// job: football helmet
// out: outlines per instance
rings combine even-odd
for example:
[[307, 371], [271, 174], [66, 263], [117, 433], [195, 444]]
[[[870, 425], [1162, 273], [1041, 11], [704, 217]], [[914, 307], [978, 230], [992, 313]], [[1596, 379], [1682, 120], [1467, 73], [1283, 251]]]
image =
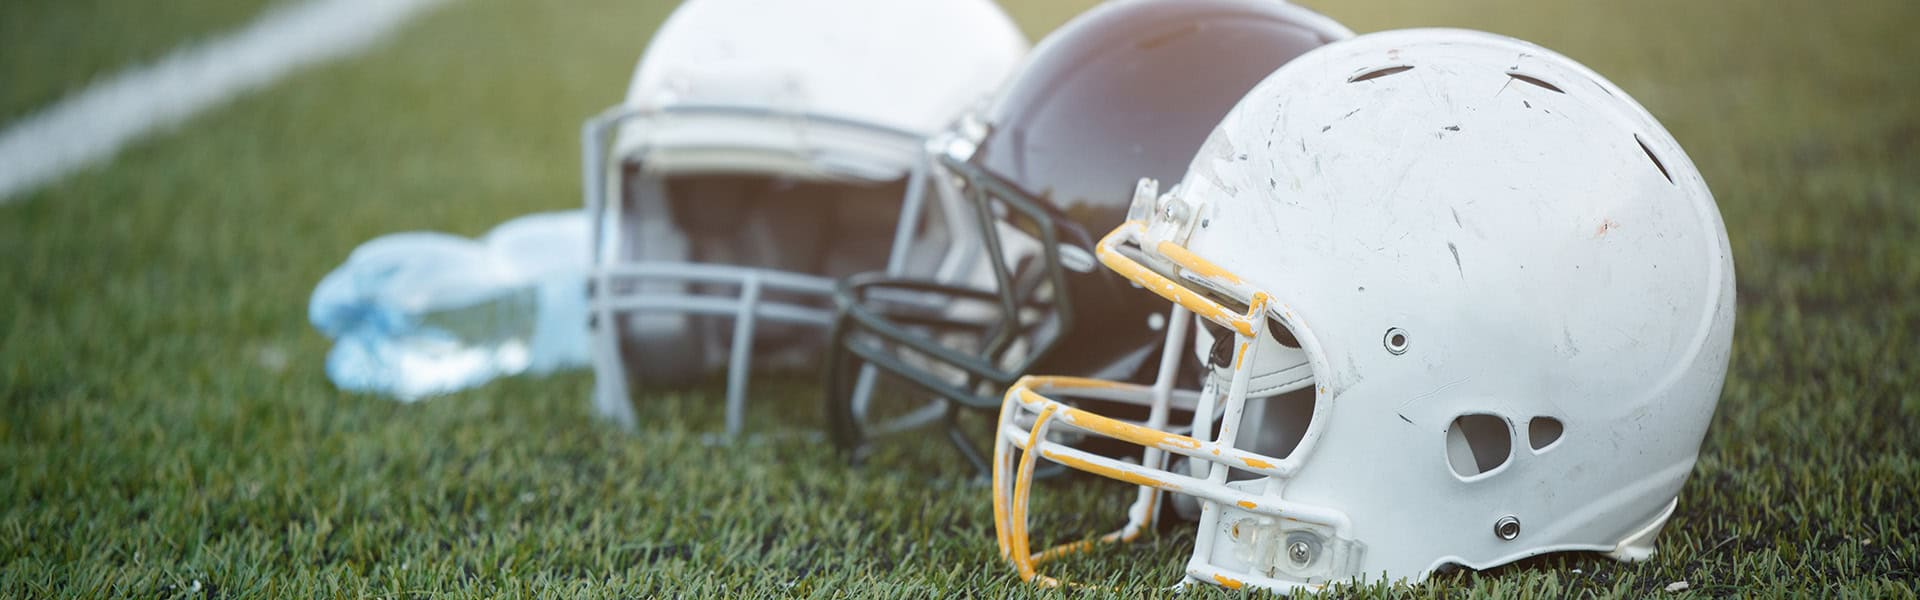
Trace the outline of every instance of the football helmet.
[[[1292, 57], [1352, 33], [1330, 19], [1291, 4], [1267, 0], [1131, 0], [1098, 5], [1043, 39], [986, 110], [963, 121], [934, 145], [939, 169], [958, 180], [986, 254], [972, 269], [948, 277], [919, 270], [868, 273], [848, 278], [840, 287], [825, 402], [834, 440], [858, 455], [872, 439], [942, 421], [949, 439], [983, 475], [988, 467], [985, 456], [959, 427], [959, 414], [971, 408], [990, 421], [1002, 391], [1021, 374], [1037, 370], [1125, 380], [1155, 372], [1150, 363], [1165, 325], [1166, 304], [1128, 291], [1130, 283], [1095, 266], [1092, 237], [1122, 222], [1135, 176], [1178, 177], [1211, 128], [1253, 84]], [[891, 375], [914, 385], [905, 406], [882, 412], [874, 399], [875, 374]]]
[[[1035, 463], [1049, 462], [1143, 486], [1125, 528], [1101, 540], [1128, 539], [1153, 518], [1157, 491], [1197, 497], [1202, 511], [1185, 581], [1286, 592], [1354, 578], [1420, 581], [1444, 565], [1482, 569], [1553, 551], [1598, 551], [1627, 561], [1647, 557], [1693, 465], [1724, 382], [1735, 316], [1734, 271], [1725, 227], [1705, 181], [1671, 135], [1626, 93], [1586, 67], [1540, 46], [1492, 34], [1454, 30], [1408, 30], [1361, 36], [1316, 50], [1282, 67], [1248, 93], [1211, 134], [1178, 185], [1161, 195], [1156, 181], [1141, 180], [1126, 220], [1096, 247], [1104, 266], [1199, 317], [1198, 345], [1208, 367], [1189, 433], [1112, 418], [1058, 399], [1120, 396], [1153, 399], [1159, 415], [1168, 399], [1143, 386], [1076, 378], [1028, 376], [1007, 390], [995, 443], [994, 504], [999, 546], [1025, 579], [1049, 582], [1036, 565], [1091, 542], [1032, 552], [1027, 509]], [[1053, 441], [1060, 432], [1109, 437], [1149, 448], [1140, 464], [1096, 455]], [[1186, 458], [1189, 468], [1168, 467], [1164, 455]]]
[[938, 261], [957, 247], [938, 217], [923, 209], [927, 185], [926, 140], [987, 97], [1024, 55], [1028, 44], [1010, 20], [989, 0], [787, 2], [771, 0], [690, 0], [676, 9], [653, 37], [635, 70], [624, 102], [583, 125], [583, 184], [587, 207], [594, 218], [591, 286], [596, 406], [601, 413], [630, 428], [635, 420], [628, 387], [634, 378], [674, 383], [727, 367], [727, 433], [742, 429], [748, 375], [755, 365], [777, 367], [806, 365], [826, 338], [834, 279], [856, 272]]

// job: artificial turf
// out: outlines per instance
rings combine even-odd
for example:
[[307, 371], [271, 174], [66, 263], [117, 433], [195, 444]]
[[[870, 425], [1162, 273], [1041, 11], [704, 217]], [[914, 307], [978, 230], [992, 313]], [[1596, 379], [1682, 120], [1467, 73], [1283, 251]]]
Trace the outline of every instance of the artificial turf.
[[[0, 517], [0, 596], [801, 596], [1055, 595], [1023, 586], [996, 554], [986, 493], [940, 442], [890, 444], [860, 469], [805, 436], [712, 447], [699, 434], [719, 429], [719, 384], [644, 391], [641, 435], [619, 432], [592, 417], [587, 374], [512, 380], [410, 406], [333, 390], [320, 370], [327, 343], [304, 323], [311, 286], [362, 240], [397, 230], [434, 229], [472, 235], [515, 215], [578, 205], [578, 122], [612, 102], [668, 2], [468, 0], [441, 10], [361, 57], [313, 70], [127, 150], [119, 158], [0, 207]], [[1456, 25], [1515, 35], [1556, 49], [1611, 77], [1663, 120], [1707, 177], [1727, 222], [1738, 273], [1739, 318], [1727, 386], [1696, 470], [1651, 562], [1630, 566], [1583, 554], [1546, 557], [1487, 572], [1451, 572], [1417, 588], [1371, 587], [1363, 595], [1543, 597], [1658, 594], [1684, 579], [1683, 595], [1914, 596], [1920, 572], [1920, 361], [1920, 196], [1920, 78], [1914, 78], [1920, 5], [1910, 2], [1394, 2], [1309, 2], [1360, 32], [1394, 27]], [[116, 62], [147, 59], [172, 43], [125, 43], [132, 5], [85, 2], [4, 13], [5, 120], [65, 92]], [[1120, 586], [1120, 595], [1157, 594], [1176, 578], [1193, 532], [1169, 527], [1143, 541], [1058, 565], [1069, 578]], [[1039, 486], [1034, 527], [1061, 540], [1118, 525], [1126, 489], [1079, 478]], [[818, 425], [816, 388], [806, 375], [756, 381], [752, 430], [803, 431]], [[233, 1], [214, 12], [168, 11], [174, 40], [228, 28], [262, 3]], [[1035, 37], [1085, 3], [1010, 6]], [[35, 36], [20, 13], [75, 33]]]

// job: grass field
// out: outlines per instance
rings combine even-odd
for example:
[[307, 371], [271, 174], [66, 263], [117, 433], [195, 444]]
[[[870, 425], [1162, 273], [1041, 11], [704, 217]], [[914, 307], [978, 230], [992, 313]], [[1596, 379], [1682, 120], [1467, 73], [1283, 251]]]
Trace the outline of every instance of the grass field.
[[[389, 231], [430, 228], [472, 235], [515, 215], [578, 205], [578, 122], [616, 100], [635, 57], [671, 2], [466, 0], [432, 14], [366, 55], [299, 74], [0, 209], [0, 597], [639, 596], [1003, 596], [1032, 594], [996, 556], [986, 488], [971, 482], [943, 444], [890, 446], [866, 468], [850, 468], [823, 445], [795, 439], [712, 448], [698, 434], [719, 429], [720, 385], [648, 392], [642, 435], [621, 434], [591, 417], [587, 374], [515, 380], [411, 406], [334, 391], [320, 369], [327, 343], [304, 322], [311, 286], [361, 241]], [[1534, 40], [1585, 62], [1635, 95], [1671, 129], [1711, 183], [1731, 234], [1739, 276], [1739, 322], [1727, 388], [1697, 468], [1651, 562], [1624, 566], [1593, 555], [1553, 556], [1487, 572], [1449, 574], [1417, 589], [1370, 588], [1368, 595], [1543, 597], [1658, 594], [1676, 580], [1691, 584], [1681, 595], [1912, 596], [1920, 592], [1920, 301], [1920, 46], [1920, 4], [1901, 0], [1842, 2], [1456, 2], [1310, 1], [1358, 31], [1422, 25], [1470, 26]], [[0, 121], [10, 120], [106, 72], [244, 22], [267, 1], [212, 0], [161, 4], [29, 1], [0, 7]], [[1059, 565], [1064, 576], [1119, 585], [1125, 595], [1155, 594], [1176, 579], [1193, 533], [1170, 527], [1140, 543]], [[1125, 501], [1117, 484], [1042, 485], [1035, 531], [1090, 533], [1117, 525]], [[809, 377], [760, 382], [751, 426], [759, 430], [805, 429], [819, 421]], [[1039, 36], [1085, 4], [1023, 3], [1011, 8], [1031, 35]]]
[[272, 0], [183, 0], [160, 3], [119, 2], [112, 0], [11, 0], [0, 7], [0, 40], [5, 50], [0, 59], [0, 123], [4, 123], [81, 88], [95, 78], [106, 75], [128, 65], [149, 62], [186, 40], [200, 39], [242, 24], [276, 2]]

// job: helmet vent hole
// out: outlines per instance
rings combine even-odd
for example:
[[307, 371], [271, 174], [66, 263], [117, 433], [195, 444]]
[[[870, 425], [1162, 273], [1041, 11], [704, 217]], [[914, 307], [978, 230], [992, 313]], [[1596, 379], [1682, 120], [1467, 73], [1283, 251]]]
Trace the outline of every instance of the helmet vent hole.
[[1541, 416], [1530, 420], [1528, 428], [1530, 446], [1534, 451], [1539, 452], [1551, 446], [1560, 439], [1564, 429], [1563, 424], [1556, 418]]
[[1506, 463], [1511, 453], [1511, 432], [1506, 421], [1498, 416], [1484, 414], [1469, 414], [1459, 416], [1451, 423], [1446, 435], [1447, 458], [1452, 469], [1459, 477], [1470, 478], [1496, 470]]
[[1674, 182], [1673, 177], [1663, 163], [1642, 138], [1637, 134], [1635, 134], [1635, 139], [1651, 162], [1658, 168], [1660, 172], [1670, 183]]
[[1508, 72], [1510, 78], [1546, 89], [1556, 93], [1565, 93], [1562, 89], [1555, 85], [1538, 78], [1524, 74], [1515, 72]]
[[1352, 83], [1367, 81], [1401, 73], [1413, 69], [1413, 66], [1394, 66], [1374, 70], [1351, 77], [1347, 82]]

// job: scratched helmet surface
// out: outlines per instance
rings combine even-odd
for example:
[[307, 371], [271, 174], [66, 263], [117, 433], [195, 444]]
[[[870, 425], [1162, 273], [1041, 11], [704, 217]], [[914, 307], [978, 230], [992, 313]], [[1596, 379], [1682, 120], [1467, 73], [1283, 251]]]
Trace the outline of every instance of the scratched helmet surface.
[[[1024, 379], [1008, 394], [996, 444], [995, 510], [1002, 551], [1028, 579], [1046, 582], [1026, 522], [1032, 474], [1040, 465], [1057, 464], [1142, 485], [1127, 527], [1106, 540], [1129, 539], [1153, 518], [1152, 504], [1166, 493], [1196, 499], [1202, 512], [1185, 577], [1208, 584], [1293, 591], [1350, 579], [1419, 581], [1448, 564], [1482, 569], [1553, 551], [1598, 551], [1626, 561], [1647, 558], [1689, 474], [1724, 383], [1735, 316], [1734, 271], [1725, 227], [1707, 185], [1673, 137], [1624, 91], [1584, 66], [1543, 47], [1493, 34], [1455, 30], [1411, 30], [1370, 34], [1321, 48], [1287, 64], [1254, 88], [1214, 130], [1175, 187], [1142, 181], [1129, 214], [1096, 248], [1102, 264], [1198, 317], [1206, 375], [1188, 430], [1117, 420], [1059, 401], [1089, 394], [1152, 397], [1151, 390], [1040, 377]], [[1062, 432], [1121, 440], [1149, 448], [1140, 462], [1125, 462], [1050, 441]]]
[[[1333, 20], [1296, 6], [1268, 0], [1134, 0], [1099, 4], [1042, 40], [988, 108], [949, 132], [935, 157], [942, 172], [956, 179], [971, 208], [984, 259], [943, 272], [925, 270], [854, 277], [842, 286], [826, 403], [836, 442], [858, 452], [874, 439], [931, 423], [943, 427], [962, 453], [984, 472], [986, 458], [959, 429], [958, 414], [995, 412], [1006, 385], [1025, 372], [1042, 371], [1127, 380], [1150, 375], [1165, 324], [1166, 304], [1130, 292], [1131, 284], [1093, 264], [1094, 238], [1122, 221], [1137, 176], [1177, 177], [1220, 117], [1257, 81], [1296, 55], [1352, 34]], [[876, 373], [909, 382], [907, 391], [874, 391]], [[873, 406], [895, 400], [891, 419]]]

